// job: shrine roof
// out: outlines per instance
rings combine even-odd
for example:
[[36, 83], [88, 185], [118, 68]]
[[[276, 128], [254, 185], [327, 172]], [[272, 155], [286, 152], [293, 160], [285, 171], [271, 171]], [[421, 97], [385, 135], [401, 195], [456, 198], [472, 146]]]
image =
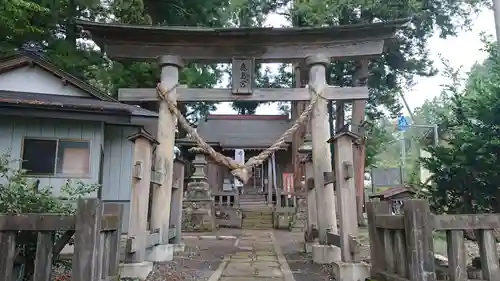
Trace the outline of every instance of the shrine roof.
[[[77, 24], [89, 31], [95, 36], [102, 36], [109, 35], [120, 36], [133, 40], [144, 35], [148, 35], [195, 36], [213, 36], [222, 37], [245, 36], [283, 36], [314, 35], [318, 36], [327, 35], [342, 35], [347, 36], [352, 32], [365, 32], [366, 35], [369, 32], [384, 33], [393, 31], [408, 23], [409, 19], [399, 19], [384, 22], [341, 25], [322, 27], [240, 27], [216, 28], [189, 26], [161, 26], [108, 23], [94, 22], [82, 20], [76, 20]], [[153, 37], [148, 39], [159, 39], [163, 42], [164, 40], [179, 41], [181, 40], [175, 39]], [[136, 36], [131, 36], [130, 31], [137, 31]]]
[[223, 148], [266, 148], [273, 144], [285, 131], [293, 125], [293, 121], [289, 119], [287, 115], [209, 115], [204, 121], [200, 121], [197, 131], [204, 140], [208, 142], [217, 143]]
[[[77, 24], [99, 45], [105, 48], [109, 56], [124, 58], [152, 58], [168, 53], [178, 55], [188, 60], [218, 60], [228, 57], [253, 54], [256, 59], [271, 60], [282, 60], [286, 57], [294, 58], [288, 54], [280, 56], [276, 50], [269, 50], [269, 48], [290, 46], [290, 43], [302, 47], [317, 45], [302, 52], [311, 55], [322, 45], [333, 42], [340, 43], [366, 41], [370, 39], [385, 40], [393, 37], [396, 31], [406, 25], [409, 21], [408, 18], [377, 23], [343, 25], [324, 27], [303, 27], [277, 28], [271, 27], [257, 28], [253, 27], [231, 28], [219, 28], [167, 26], [134, 25], [124, 24], [102, 23], [78, 20]], [[201, 53], [195, 47], [200, 44], [206, 48], [219, 46], [225, 48], [218, 53]], [[373, 55], [374, 51], [366, 48], [357, 52], [360, 54], [365, 51], [369, 55]], [[159, 46], [168, 46], [164, 53], [160, 54]], [[191, 50], [183, 47], [190, 46]], [[337, 56], [336, 52], [331, 57]]]

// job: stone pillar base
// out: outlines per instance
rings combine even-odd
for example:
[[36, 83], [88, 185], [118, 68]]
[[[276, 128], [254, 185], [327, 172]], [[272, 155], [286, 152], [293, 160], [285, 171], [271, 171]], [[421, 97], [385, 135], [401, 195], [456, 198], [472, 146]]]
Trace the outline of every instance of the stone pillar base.
[[312, 245], [312, 252], [313, 262], [317, 264], [330, 264], [334, 262], [337, 262], [341, 260], [341, 249], [338, 247], [330, 245], [321, 245], [315, 244], [317, 245]]
[[146, 260], [152, 262], [158, 262], [171, 261], [173, 260], [174, 246], [173, 244], [160, 244], [147, 249], [146, 250]]
[[318, 245], [318, 243], [316, 242], [303, 242], [304, 249], [304, 253], [312, 253], [312, 249], [314, 245]]
[[185, 244], [181, 243], [179, 244], [170, 244], [172, 245], [174, 254], [177, 253], [183, 252], [185, 249]]
[[151, 262], [145, 261], [147, 262], [133, 263], [124, 263], [119, 265], [120, 278], [127, 278], [135, 280], [137, 279], [142, 280], [140, 281], [145, 280], [153, 269], [153, 263]]
[[371, 266], [365, 262], [347, 263], [338, 261], [333, 263], [332, 270], [333, 275], [337, 281], [364, 281], [370, 278], [370, 270]]

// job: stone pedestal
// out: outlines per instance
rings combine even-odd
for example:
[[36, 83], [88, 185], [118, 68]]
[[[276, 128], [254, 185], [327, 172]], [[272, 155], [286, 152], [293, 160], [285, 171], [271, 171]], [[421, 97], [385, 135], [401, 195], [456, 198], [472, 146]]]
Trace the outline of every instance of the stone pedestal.
[[143, 261], [145, 262], [136, 263], [132, 263], [120, 264], [119, 269], [120, 267], [120, 278], [128, 278], [134, 280], [145, 280], [153, 269], [153, 263], [148, 261]]
[[303, 242], [304, 253], [312, 253], [312, 250], [314, 245], [318, 245], [318, 242], [316, 241], [312, 242]]
[[335, 262], [339, 262], [341, 259], [341, 249], [338, 247], [331, 245], [323, 245], [315, 244], [317, 245], [312, 245], [312, 252], [313, 262], [317, 264], [330, 264]]
[[200, 148], [196, 147], [189, 150], [197, 155], [192, 163], [195, 168], [195, 170], [187, 186], [187, 193], [183, 203], [183, 213], [182, 230], [188, 232], [208, 232], [216, 230], [215, 224], [214, 203], [204, 170], [207, 164], [204, 152]]
[[370, 278], [370, 265], [366, 263], [362, 262], [352, 263], [353, 262], [346, 263], [341, 261], [332, 263], [332, 274], [335, 278], [335, 280], [340, 281], [364, 281]]
[[146, 260], [152, 262], [160, 262], [171, 261], [173, 260], [174, 250], [174, 244], [161, 244], [154, 246], [146, 250]]

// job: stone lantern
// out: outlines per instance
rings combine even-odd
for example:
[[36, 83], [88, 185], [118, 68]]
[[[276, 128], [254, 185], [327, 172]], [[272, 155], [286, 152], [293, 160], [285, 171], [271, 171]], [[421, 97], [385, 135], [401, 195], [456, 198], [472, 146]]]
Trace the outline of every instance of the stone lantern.
[[183, 227], [184, 231], [201, 231], [203, 232], [215, 230], [215, 225], [214, 202], [211, 193], [210, 187], [205, 172], [205, 168], [207, 164], [205, 152], [200, 147], [193, 147], [188, 151], [195, 154], [195, 159], [191, 162], [194, 167], [194, 172], [191, 176], [188, 184], [185, 199], [183, 203]]

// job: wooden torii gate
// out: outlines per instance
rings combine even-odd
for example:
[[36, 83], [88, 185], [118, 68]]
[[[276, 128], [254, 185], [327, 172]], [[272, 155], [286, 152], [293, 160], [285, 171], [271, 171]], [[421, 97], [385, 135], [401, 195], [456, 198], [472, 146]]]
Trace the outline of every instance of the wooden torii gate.
[[[338, 103], [354, 103], [356, 112], [362, 112], [369, 93], [366, 86], [352, 87], [336, 87], [328, 86], [326, 81], [327, 67], [332, 60], [354, 60], [367, 59], [380, 55], [383, 51], [385, 40], [392, 38], [397, 30], [407, 22], [405, 19], [382, 23], [315, 28], [203, 28], [144, 26], [99, 23], [80, 21], [78, 23], [105, 52], [112, 59], [158, 60], [161, 69], [161, 82], [164, 88], [172, 90], [168, 95], [168, 100], [159, 100], [156, 89], [119, 89], [119, 101], [132, 103], [149, 102], [159, 102], [158, 141], [157, 155], [163, 174], [162, 184], [155, 192], [152, 211], [151, 227], [161, 229], [162, 243], [168, 243], [168, 232], [170, 217], [170, 210], [176, 117], [169, 109], [168, 103], [207, 101], [228, 102], [247, 100], [267, 102], [282, 101], [310, 101], [313, 97], [310, 89], [304, 88], [280, 89], [259, 89], [253, 87], [255, 62], [292, 63], [304, 62], [308, 69], [309, 85], [321, 94], [311, 113], [311, 132], [313, 144], [313, 169], [315, 187], [321, 195], [322, 201], [317, 203], [322, 211], [318, 213], [320, 241], [326, 243], [327, 229], [337, 234], [334, 187], [332, 183], [324, 185], [324, 173], [332, 171], [330, 148], [326, 141], [330, 138], [328, 122], [327, 101], [332, 100]], [[198, 89], [178, 87], [180, 70], [186, 62], [205, 63], [232, 63], [232, 89]]]

